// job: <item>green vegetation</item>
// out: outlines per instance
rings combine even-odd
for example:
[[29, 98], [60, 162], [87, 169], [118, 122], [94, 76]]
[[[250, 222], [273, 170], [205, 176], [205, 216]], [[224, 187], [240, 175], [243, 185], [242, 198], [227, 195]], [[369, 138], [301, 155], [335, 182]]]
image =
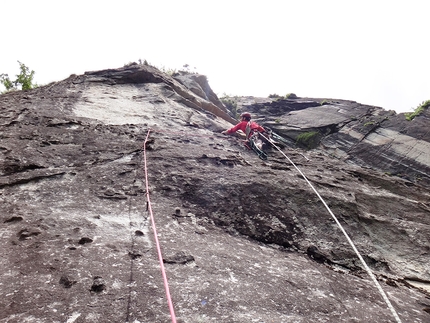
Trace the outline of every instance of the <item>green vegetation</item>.
[[271, 94], [267, 97], [269, 98], [271, 98], [278, 99], [283, 97], [275, 93], [273, 94]]
[[225, 94], [220, 98], [220, 99], [223, 104], [233, 113], [234, 117], [238, 118], [237, 106], [237, 102], [235, 97], [231, 97]]
[[324, 100], [321, 102], [320, 103], [321, 106], [329, 104], [330, 103], [326, 100]]
[[163, 67], [157, 68], [164, 73], [169, 75], [171, 76], [175, 75], [178, 71], [176, 69], [170, 68], [166, 68], [165, 66], [161, 66]]
[[289, 93], [285, 95], [285, 99], [297, 99], [297, 95], [293, 93]]
[[296, 94], [292, 93], [289, 93], [284, 96], [279, 95], [275, 93], [274, 94], [270, 94], [268, 97], [268, 98], [279, 99], [277, 100], [284, 99], [296, 99], [298, 98]]
[[22, 90], [29, 90], [37, 86], [37, 85], [33, 83], [33, 80], [35, 72], [31, 70], [24, 64], [19, 61], [20, 69], [20, 73], [16, 75], [16, 80], [11, 80], [7, 74], [0, 74], [0, 82], [6, 89], [6, 93], [7, 91]]
[[138, 60], [139, 64], [140, 65], [144, 65], [148, 66], [149, 64], [145, 58], [142, 62], [142, 59], [140, 59]]
[[364, 125], [364, 127], [371, 125], [374, 125], [376, 123], [373, 121], [368, 121], [370, 122], [366, 122]]
[[196, 67], [193, 67], [193, 70], [191, 70], [191, 66], [188, 64], [184, 64], [181, 69], [177, 69], [164, 66], [164, 65], [160, 66], [156, 66], [150, 63], [145, 59], [143, 61], [140, 57], [137, 62], [139, 63], [133, 62], [131, 62], [127, 64], [124, 64], [124, 66], [136, 65], [136, 64], [140, 65], [149, 66], [153, 67], [170, 76], [177, 76], [179, 72], [180, 73], [185, 74], [199, 74], [196, 69]]
[[300, 144], [307, 147], [309, 149], [316, 147], [316, 146], [318, 143], [319, 132], [315, 131], [310, 131], [312, 132], [306, 132], [301, 134], [297, 136], [296, 141], [296, 143]]
[[406, 120], [411, 121], [417, 116], [424, 112], [424, 110], [428, 109], [430, 106], [430, 100], [426, 100], [428, 101], [425, 101], [414, 110], [414, 112], [409, 113], [405, 113], [405, 116]]

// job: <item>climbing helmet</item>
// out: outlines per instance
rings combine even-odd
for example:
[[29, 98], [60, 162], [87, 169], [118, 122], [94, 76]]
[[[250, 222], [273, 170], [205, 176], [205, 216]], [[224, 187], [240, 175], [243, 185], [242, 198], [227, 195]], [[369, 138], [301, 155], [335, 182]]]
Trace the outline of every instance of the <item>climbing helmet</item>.
[[244, 119], [244, 117], [247, 121], [251, 120], [251, 114], [249, 112], [245, 112], [241, 114], [241, 118]]

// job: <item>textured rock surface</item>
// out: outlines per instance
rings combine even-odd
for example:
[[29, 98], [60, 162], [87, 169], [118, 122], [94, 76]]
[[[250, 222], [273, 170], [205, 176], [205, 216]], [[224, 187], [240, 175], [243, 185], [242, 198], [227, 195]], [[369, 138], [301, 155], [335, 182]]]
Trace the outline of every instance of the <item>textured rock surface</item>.
[[[338, 228], [302, 178], [276, 151], [270, 151], [268, 162], [262, 162], [235, 138], [221, 135], [220, 131], [229, 127], [232, 119], [198, 76], [182, 77], [180, 82], [148, 66], [132, 65], [121, 69], [91, 72], [27, 92], [15, 92], [0, 96], [1, 165], [0, 262], [3, 269], [0, 278], [0, 322], [166, 322], [170, 320], [146, 204], [142, 153], [141, 149], [149, 128], [151, 132], [147, 147], [150, 195], [178, 322], [394, 322], [389, 310]], [[318, 100], [308, 99], [281, 101], [245, 98], [248, 109], [265, 118], [264, 123], [282, 134], [291, 136], [292, 147], [283, 149], [309, 178], [330, 206], [376, 275], [403, 322], [427, 322], [430, 318], [430, 299], [425, 290], [430, 280], [429, 250], [430, 222], [429, 192], [424, 173], [421, 181], [412, 175], [426, 171], [426, 158], [417, 152], [414, 160], [412, 150], [398, 162], [407, 178], [385, 175], [382, 165], [369, 169], [356, 164], [372, 165], [367, 147], [380, 145], [380, 138], [373, 138], [371, 134], [387, 135], [381, 131], [397, 131], [396, 115], [384, 119], [390, 113], [373, 108], [385, 121], [362, 140], [350, 134], [366, 119], [368, 107], [345, 101], [321, 107]], [[322, 133], [317, 150], [303, 151], [294, 147], [296, 135], [316, 128]], [[428, 120], [424, 115], [409, 125], [405, 136], [422, 141], [422, 146], [412, 146], [426, 151]], [[387, 147], [384, 160], [402, 153]], [[398, 137], [391, 147], [405, 145]], [[338, 129], [326, 136], [322, 129]]]
[[387, 111], [377, 107], [360, 104], [352, 101], [316, 99], [279, 99], [275, 100], [247, 98], [237, 98], [240, 109], [253, 112], [260, 116], [262, 122], [279, 133], [291, 139], [291, 145], [296, 143], [298, 136], [307, 132], [316, 132], [314, 139], [310, 144], [311, 148], [317, 148], [329, 154], [345, 161], [379, 170], [388, 174], [399, 176], [429, 188], [430, 184], [430, 110], [426, 110], [412, 121], [408, 121], [403, 114], [397, 114], [393, 111]]

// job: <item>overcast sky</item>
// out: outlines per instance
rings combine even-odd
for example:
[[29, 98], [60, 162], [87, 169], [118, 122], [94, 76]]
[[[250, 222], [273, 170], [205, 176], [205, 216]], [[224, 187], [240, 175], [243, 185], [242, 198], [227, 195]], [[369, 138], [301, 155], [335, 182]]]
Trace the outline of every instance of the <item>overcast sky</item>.
[[151, 65], [179, 70], [185, 64], [190, 64], [191, 70], [207, 75], [212, 89], [218, 94], [263, 96], [292, 93], [305, 97], [349, 99], [365, 104], [380, 106], [388, 110], [410, 111], [423, 101], [430, 99], [429, 24], [429, 1], [425, 0], [359, 0], [296, 0], [235, 0], [182, 0], [96, 1], [0, 0], [1, 41], [0, 60], [0, 73], [7, 73], [13, 78], [18, 72], [18, 59], [36, 72], [35, 81], [40, 84], [66, 79], [70, 74], [82, 74], [86, 71], [120, 67], [127, 63], [146, 59]]

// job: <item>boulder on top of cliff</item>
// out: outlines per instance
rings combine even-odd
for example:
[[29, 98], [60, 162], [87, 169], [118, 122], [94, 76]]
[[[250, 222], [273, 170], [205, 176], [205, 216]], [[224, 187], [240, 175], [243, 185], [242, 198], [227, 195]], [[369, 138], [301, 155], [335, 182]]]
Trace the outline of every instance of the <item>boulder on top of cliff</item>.
[[150, 65], [133, 63], [118, 69], [110, 69], [85, 73], [85, 81], [90, 82], [113, 84], [153, 84], [153, 86], [159, 84], [157, 92], [161, 92], [164, 96], [175, 100], [179, 103], [195, 109], [199, 109], [213, 114], [229, 122], [236, 122], [236, 120], [231, 116], [210, 87], [205, 76], [187, 73], [175, 78], [165, 73]]
[[224, 105], [213, 91], [209, 85], [207, 78], [205, 75], [189, 73], [181, 71], [173, 75], [174, 78], [195, 94], [208, 101], [213, 103], [223, 111], [228, 112], [228, 111]]

